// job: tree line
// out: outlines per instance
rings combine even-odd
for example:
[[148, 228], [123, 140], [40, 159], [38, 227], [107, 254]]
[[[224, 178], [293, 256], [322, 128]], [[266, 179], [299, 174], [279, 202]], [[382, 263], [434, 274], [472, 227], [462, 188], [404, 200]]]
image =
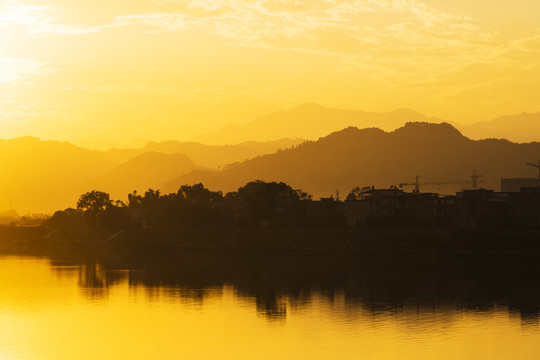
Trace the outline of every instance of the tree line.
[[127, 202], [111, 199], [109, 194], [101, 191], [94, 190], [81, 195], [75, 208], [69, 208], [55, 213], [47, 222], [48, 227], [72, 230], [95, 228], [111, 229], [138, 226], [142, 227], [191, 228], [280, 226], [291, 227], [331, 225], [335, 220], [331, 213], [333, 207], [314, 207], [311, 195], [281, 182], [266, 182], [258, 180], [247, 183], [237, 191], [224, 194], [220, 191], [211, 191], [202, 184], [184, 185], [175, 193], [163, 194], [158, 190], [150, 189], [143, 194], [134, 191], [128, 195]]

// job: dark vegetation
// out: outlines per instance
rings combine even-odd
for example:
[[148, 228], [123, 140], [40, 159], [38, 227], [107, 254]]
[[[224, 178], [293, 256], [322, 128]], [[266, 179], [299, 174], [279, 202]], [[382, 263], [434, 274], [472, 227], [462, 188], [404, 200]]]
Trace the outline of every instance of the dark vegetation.
[[[215, 252], [333, 252], [374, 254], [389, 253], [412, 254], [423, 256], [468, 256], [498, 259], [502, 257], [520, 258], [535, 261], [540, 257], [539, 230], [533, 227], [506, 227], [478, 226], [474, 228], [452, 226], [441, 227], [424, 221], [396, 226], [392, 221], [402, 213], [396, 210], [394, 217], [380, 219], [375, 225], [349, 225], [346, 214], [358, 207], [377, 208], [389, 199], [373, 197], [364, 201], [356, 200], [341, 201], [331, 198], [314, 201], [308, 194], [283, 183], [255, 181], [246, 184], [235, 192], [225, 194], [207, 189], [201, 184], [181, 186], [177, 193], [163, 194], [151, 189], [142, 194], [135, 192], [129, 194], [127, 202], [113, 201], [107, 193], [96, 191], [87, 192], [80, 197], [76, 207], [58, 211], [40, 227], [22, 234], [15, 229], [4, 232], [15, 247], [48, 251], [60, 247], [74, 251], [122, 254], [153, 254], [158, 257], [195, 250]], [[408, 193], [401, 196], [407, 200], [404, 204], [425, 207], [425, 195]], [[493, 202], [481, 200], [474, 205], [483, 220], [484, 213], [480, 205]], [[438, 198], [429, 199], [430, 203], [437, 204]], [[463, 204], [470, 206], [469, 200], [465, 198]], [[0, 238], [4, 237], [0, 230]]]
[[312, 197], [303, 191], [293, 189], [285, 183], [254, 181], [226, 195], [219, 191], [211, 191], [199, 183], [191, 186], [184, 185], [175, 193], [166, 194], [150, 189], [141, 195], [135, 191], [129, 194], [127, 203], [120, 201], [113, 201], [107, 193], [95, 190], [81, 195], [76, 207], [57, 212], [43, 225], [49, 228], [70, 231], [96, 229], [153, 228], [203, 228], [280, 226], [291, 227], [303, 227], [326, 223], [324, 214], [310, 214], [309, 204]]

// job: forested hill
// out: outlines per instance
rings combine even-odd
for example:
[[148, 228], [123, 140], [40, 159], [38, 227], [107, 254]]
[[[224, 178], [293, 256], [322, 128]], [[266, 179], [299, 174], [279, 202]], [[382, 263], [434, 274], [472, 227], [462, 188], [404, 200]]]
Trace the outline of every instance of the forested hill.
[[451, 125], [416, 122], [408, 124], [390, 133], [376, 128], [359, 129], [352, 126], [333, 133], [314, 142], [305, 143], [294, 148], [259, 157], [228, 167], [221, 171], [194, 171], [163, 185], [162, 192], [175, 191], [180, 185], [202, 182], [209, 188], [232, 192], [247, 182], [256, 179], [267, 181], [282, 181], [317, 196], [327, 196], [339, 189], [345, 196], [353, 187], [373, 185], [383, 187], [413, 182], [416, 175], [420, 175], [420, 182], [443, 183], [452, 182], [452, 184], [426, 186], [421, 190], [452, 193], [470, 185], [470, 177], [475, 169], [483, 176], [481, 186], [498, 190], [500, 177], [536, 177], [536, 171], [524, 163], [537, 161], [540, 155], [540, 143], [518, 144], [503, 140], [490, 139], [475, 141], [464, 136]]

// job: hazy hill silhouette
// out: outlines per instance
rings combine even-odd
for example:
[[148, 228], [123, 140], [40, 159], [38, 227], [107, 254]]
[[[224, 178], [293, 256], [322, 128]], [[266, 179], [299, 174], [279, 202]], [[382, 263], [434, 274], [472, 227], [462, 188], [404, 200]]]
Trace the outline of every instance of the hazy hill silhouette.
[[36, 212], [51, 211], [59, 207], [71, 205], [76, 199], [76, 195], [86, 190], [86, 181], [115, 165], [101, 153], [81, 148], [66, 142], [50, 141], [42, 141], [33, 137], [21, 137], [8, 140], [0, 140], [0, 159], [2, 159], [2, 175], [0, 179], [0, 208], [7, 209], [12, 206], [21, 212], [32, 211]]
[[[273, 113], [245, 125], [231, 126], [206, 138], [210, 141], [233, 143], [248, 139], [280, 138], [280, 140], [265, 142], [250, 141], [232, 145], [209, 145], [193, 142], [151, 142], [139, 149], [115, 149], [107, 151], [88, 150], [66, 142], [44, 141], [31, 137], [24, 137], [8, 140], [0, 140], [0, 157], [4, 169], [0, 181], [0, 210], [15, 209], [20, 212], [49, 212], [72, 205], [79, 195], [93, 188], [110, 191], [114, 197], [126, 198], [127, 192], [148, 187], [174, 191], [182, 184], [202, 181], [208, 187], [225, 191], [234, 190], [251, 180], [282, 181], [314, 194], [327, 196], [339, 188], [343, 196], [354, 186], [363, 185], [387, 186], [413, 181], [416, 174], [422, 175], [421, 181], [469, 180], [474, 168], [484, 175], [486, 187], [498, 189], [499, 177], [536, 177], [535, 170], [524, 165], [524, 161], [537, 161], [540, 156], [539, 144], [516, 144], [501, 140], [471, 141], [448, 124], [429, 125], [424, 121], [439, 123], [440, 119], [432, 119], [410, 110], [403, 109], [384, 114], [348, 110], [330, 109], [314, 104], [305, 104], [295, 109]], [[536, 138], [540, 114], [520, 114], [460, 128], [472, 137], [500, 137], [531, 140]], [[365, 129], [349, 128], [335, 132], [315, 142], [299, 145], [305, 141], [297, 137], [316, 138], [355, 123]], [[460, 189], [460, 185], [423, 188], [427, 190], [450, 192]], [[390, 133], [383, 132], [394, 129], [409, 120], [421, 120], [425, 123], [410, 124]], [[220, 168], [230, 163], [223, 171], [203, 170]], [[384, 130], [372, 128], [376, 124]], [[178, 176], [175, 181], [167, 181]]]
[[[2, 177], [0, 177], [0, 210], [7, 210], [13, 208], [23, 214], [27, 212], [50, 212], [72, 206], [81, 194], [91, 189], [109, 191], [114, 198], [126, 199], [127, 193], [137, 189], [143, 191], [149, 187], [157, 188], [165, 182], [194, 169], [213, 168], [259, 155], [273, 152], [282, 147], [292, 146], [304, 141], [300, 139], [291, 140], [286, 139], [270, 142], [250, 142], [236, 145], [212, 146], [197, 143], [172, 141], [159, 143], [150, 143], [142, 149], [118, 149], [107, 151], [88, 150], [67, 142], [45, 141], [32, 137], [21, 137], [8, 140], [0, 140], [0, 158], [2, 162]], [[201, 162], [203, 166], [191, 159], [183, 153], [192, 155]]]
[[[467, 181], [475, 168], [484, 178], [483, 187], [498, 189], [500, 177], [536, 177], [536, 171], [525, 165], [525, 161], [537, 161], [540, 156], [540, 143], [518, 144], [503, 140], [492, 139], [476, 141], [470, 140], [449, 124], [410, 123], [390, 133], [376, 128], [361, 129], [350, 127], [333, 133], [316, 141], [301, 145], [296, 148], [258, 157], [219, 171], [194, 171], [162, 186], [164, 192], [172, 191], [182, 184], [202, 182], [209, 188], [231, 191], [251, 180], [282, 181], [318, 196], [327, 196], [340, 189], [343, 198], [354, 186], [368, 186], [387, 187], [405, 182], [412, 182], [418, 173], [423, 181]], [[464, 188], [463, 183], [453, 185], [422, 187], [424, 191], [452, 192]]]
[[166, 154], [183, 154], [193, 160], [197, 165], [210, 168], [217, 168], [228, 164], [245, 160], [260, 155], [274, 152], [279, 149], [290, 147], [301, 143], [305, 141], [304, 139], [288, 139], [282, 138], [278, 140], [265, 142], [258, 142], [252, 141], [228, 145], [210, 145], [194, 142], [166, 141], [164, 142], [149, 142], [144, 148], [136, 149], [114, 149], [104, 152], [105, 156], [117, 163], [125, 162], [134, 157], [149, 152], [156, 152]]
[[522, 113], [515, 115], [502, 116], [493, 120], [480, 122], [472, 125], [459, 127], [462, 132], [467, 136], [475, 139], [486, 138], [504, 138], [516, 142], [525, 142], [540, 141], [540, 113], [530, 114], [532, 113]]
[[229, 124], [217, 132], [197, 137], [196, 141], [211, 144], [236, 143], [248, 140], [263, 141], [286, 137], [291, 138], [301, 137], [313, 140], [349, 126], [354, 126], [359, 128], [376, 127], [389, 131], [401, 126], [407, 122], [424, 121], [437, 123], [444, 122], [439, 119], [430, 117], [408, 109], [401, 109], [386, 113], [368, 112], [362, 111], [327, 108], [317, 104], [310, 103], [301, 105], [291, 110], [285, 111], [278, 111], [256, 119], [246, 124], [238, 125]]
[[115, 199], [125, 199], [127, 194], [135, 190], [143, 193], [150, 188], [156, 188], [160, 185], [190, 171], [202, 168], [194, 163], [191, 159], [182, 154], [165, 154], [152, 151], [137, 156], [118, 166], [106, 172], [91, 182], [89, 188], [101, 190], [107, 192]]

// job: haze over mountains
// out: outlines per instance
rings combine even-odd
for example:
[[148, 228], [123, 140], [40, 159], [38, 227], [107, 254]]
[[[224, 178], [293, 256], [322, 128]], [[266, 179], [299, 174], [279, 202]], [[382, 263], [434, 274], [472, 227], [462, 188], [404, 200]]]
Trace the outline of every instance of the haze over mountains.
[[28, 211], [38, 212], [51, 211], [60, 205], [73, 204], [74, 193], [79, 192], [87, 187], [88, 180], [116, 165], [102, 153], [81, 148], [66, 142], [44, 141], [31, 137], [23, 137], [9, 140], [0, 140], [0, 158], [2, 162], [2, 175], [0, 179], [0, 209], [8, 210], [12, 207], [18, 211], [24, 213]]
[[216, 132], [197, 137], [195, 140], [205, 143], [214, 144], [236, 143], [250, 140], [265, 141], [282, 138], [302, 138], [313, 140], [350, 126], [361, 128], [375, 127], [387, 131], [391, 131], [403, 126], [408, 122], [451, 123], [466, 136], [472, 139], [497, 138], [503, 138], [516, 142], [525, 142], [540, 141], [540, 113], [534, 114], [525, 113], [514, 115], [503, 116], [490, 121], [485, 121], [469, 125], [462, 125], [459, 120], [455, 122], [425, 115], [409, 109], [400, 109], [386, 113], [369, 112], [354, 110], [327, 108], [313, 103], [301, 105], [288, 111], [278, 111], [255, 119], [245, 124], [230, 124]]
[[[373, 113], [348, 110], [330, 109], [314, 104], [305, 104], [289, 111], [281, 111], [259, 118], [248, 124], [228, 127], [215, 134], [206, 136], [206, 141], [237, 142], [248, 139], [266, 139], [279, 135], [279, 139], [267, 142], [251, 141], [230, 145], [210, 145], [194, 142], [151, 142], [141, 148], [101, 151], [84, 149], [66, 142], [42, 141], [36, 138], [26, 137], [0, 141], [0, 158], [3, 164], [3, 175], [0, 179], [0, 210], [16, 209], [20, 212], [48, 212], [74, 205], [80, 194], [92, 189], [107, 191], [115, 198], [125, 199], [127, 194], [133, 190], [144, 191], [150, 187], [168, 192], [177, 190], [180, 184], [202, 182], [214, 190], [232, 191], [254, 179], [283, 181], [318, 196], [328, 196], [339, 188], [344, 197], [353, 186], [372, 185], [383, 187], [411, 181], [419, 174], [422, 182], [455, 181], [456, 184], [434, 187], [427, 187], [422, 190], [449, 192], [460, 190], [476, 168], [485, 177], [484, 187], [498, 189], [500, 177], [535, 177], [535, 170], [524, 165], [525, 161], [537, 161], [540, 156], [539, 144], [516, 144], [503, 140], [473, 141], [465, 137], [481, 138], [492, 137], [533, 140], [539, 138], [540, 114], [524, 114], [502, 117], [491, 121], [468, 126], [434, 125], [425, 123], [443, 123], [441, 119], [431, 118], [416, 112], [404, 109], [386, 113]], [[303, 138], [316, 139], [323, 136], [320, 140], [304, 144]], [[417, 122], [401, 127], [407, 122]]]
[[406, 109], [401, 109], [386, 113], [382, 113], [328, 108], [312, 103], [307, 103], [287, 111], [278, 111], [256, 119], [246, 124], [240, 125], [228, 125], [216, 132], [195, 138], [196, 141], [212, 144], [236, 143], [248, 140], [263, 141], [282, 138], [303, 138], [315, 140], [332, 132], [351, 126], [362, 128], [375, 127], [388, 131], [393, 130], [409, 122], [430, 122], [439, 123], [444, 120], [432, 118], [414, 111]]
[[540, 154], [540, 143], [518, 144], [503, 140], [469, 140], [450, 124], [410, 123], [390, 133], [376, 128], [362, 129], [351, 127], [331, 134], [314, 142], [305, 143], [295, 148], [255, 158], [219, 171], [195, 171], [182, 176], [162, 187], [163, 192], [172, 191], [181, 184], [202, 182], [210, 188], [231, 191], [251, 180], [282, 181], [317, 196], [329, 196], [338, 188], [345, 197], [354, 186], [368, 186], [387, 187], [413, 181], [416, 175], [421, 175], [421, 182], [456, 182], [451, 184], [425, 188], [423, 190], [449, 193], [463, 189], [475, 169], [485, 177], [482, 186], [498, 190], [500, 177], [535, 177], [536, 171], [524, 164], [528, 161], [536, 161]]
[[81, 194], [89, 190], [94, 189], [110, 192], [113, 197], [125, 199], [128, 193], [134, 190], [144, 191], [150, 187], [157, 188], [164, 183], [195, 169], [217, 168], [224, 165], [271, 152], [303, 142], [302, 139], [291, 140], [285, 139], [269, 142], [252, 142], [235, 145], [217, 146], [173, 141], [161, 143], [149, 143], [146, 147], [139, 149], [115, 149], [107, 151], [88, 150], [66, 142], [46, 141], [31, 137], [22, 137], [8, 140], [0, 140], [0, 157], [3, 169], [0, 179], [0, 210], [15, 209], [21, 213], [32, 212], [49, 212], [75, 205], [76, 201]]
[[502, 116], [490, 121], [479, 122], [468, 126], [459, 126], [459, 129], [467, 136], [475, 139], [486, 138], [504, 138], [516, 142], [529, 142], [540, 141], [540, 113], [530, 114], [532, 113], [520, 113], [522, 114]]
[[175, 154], [167, 154], [150, 151], [137, 156], [99, 176], [90, 182], [92, 188], [97, 188], [110, 194], [112, 198], [119, 199], [124, 199], [128, 193], [134, 190], [143, 191], [150, 188], [155, 188], [157, 184], [174, 179], [180, 175], [203, 168], [197, 165], [189, 158], [185, 155], [177, 153]]
[[466, 136], [472, 139], [499, 138], [517, 142], [525, 142], [540, 141], [540, 113], [532, 114], [526, 113], [504, 116], [488, 121], [484, 121], [468, 125], [463, 125], [443, 119], [428, 116], [409, 109], [400, 109], [385, 113], [370, 112], [355, 110], [334, 109], [315, 104], [304, 104], [287, 111], [278, 111], [251, 121], [245, 124], [231, 124], [214, 133], [200, 136], [194, 140], [210, 144], [217, 144], [236, 143], [249, 140], [266, 141], [285, 137], [292, 138], [302, 138], [313, 140], [350, 126], [356, 127], [360, 129], [374, 127], [387, 131], [392, 131], [410, 122], [428, 122], [438, 124], [444, 122], [452, 124]]
[[200, 143], [192, 142], [166, 141], [168, 142], [149, 142], [146, 147], [142, 149], [144, 152], [151, 151], [159, 152], [167, 154], [183, 153], [197, 164], [204, 167], [217, 168], [232, 163], [263, 154], [272, 153], [279, 149], [282, 149], [298, 145], [306, 140], [299, 138], [290, 139], [282, 137], [275, 140], [269, 141], [248, 141], [232, 144], [234, 145], [208, 145]]

